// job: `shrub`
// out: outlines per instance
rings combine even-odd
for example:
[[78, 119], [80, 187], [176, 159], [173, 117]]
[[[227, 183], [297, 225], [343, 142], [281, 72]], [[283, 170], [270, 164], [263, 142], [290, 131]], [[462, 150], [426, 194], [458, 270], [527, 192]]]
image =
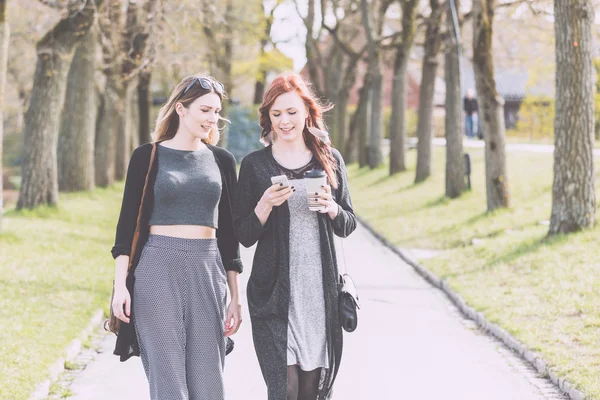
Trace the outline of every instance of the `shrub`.
[[517, 136], [528, 137], [531, 139], [540, 138], [552, 138], [554, 134], [555, 102], [553, 98], [542, 96], [530, 96], [525, 98], [520, 107], [518, 120], [515, 128], [511, 133]]
[[259, 140], [261, 131], [258, 121], [258, 117], [257, 106], [250, 106], [232, 105], [229, 109], [228, 118], [231, 122], [228, 132], [228, 141], [227, 146], [228, 150], [232, 152], [238, 162], [248, 154], [263, 147]]

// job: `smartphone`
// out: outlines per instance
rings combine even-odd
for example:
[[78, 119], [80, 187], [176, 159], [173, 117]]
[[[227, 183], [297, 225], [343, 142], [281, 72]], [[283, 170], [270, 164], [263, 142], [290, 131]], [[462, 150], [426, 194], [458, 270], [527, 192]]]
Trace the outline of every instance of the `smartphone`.
[[290, 186], [288, 179], [286, 175], [278, 175], [280, 176], [275, 176], [271, 177], [271, 180], [272, 184], [282, 184], [281, 189], [286, 188]]

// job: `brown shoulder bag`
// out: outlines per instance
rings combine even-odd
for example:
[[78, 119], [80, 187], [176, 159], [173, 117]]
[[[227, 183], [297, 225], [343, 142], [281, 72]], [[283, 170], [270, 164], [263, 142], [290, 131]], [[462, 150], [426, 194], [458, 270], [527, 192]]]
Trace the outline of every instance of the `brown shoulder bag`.
[[[128, 275], [126, 279], [130, 279], [129, 275], [131, 272], [133, 260], [138, 244], [142, 209], [149, 179], [150, 171], [152, 167], [155, 155], [157, 145], [155, 141], [152, 145], [152, 149], [148, 169], [146, 175], [136, 222], [136, 227], [133, 238], [132, 243], [128, 267], [127, 274]], [[114, 297], [114, 279], [110, 305], [110, 315], [108, 320], [106, 320], [104, 325], [105, 329], [118, 335], [121, 323], [121, 321], [115, 315], [113, 311], [112, 304]], [[129, 295], [132, 295], [131, 291]]]

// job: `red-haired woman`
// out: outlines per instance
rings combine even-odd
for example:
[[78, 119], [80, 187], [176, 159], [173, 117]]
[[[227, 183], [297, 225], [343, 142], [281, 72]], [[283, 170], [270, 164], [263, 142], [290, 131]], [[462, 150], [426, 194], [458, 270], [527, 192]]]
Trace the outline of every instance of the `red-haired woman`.
[[[247, 156], [242, 160], [234, 212], [234, 224], [240, 241], [246, 248], [258, 242], [247, 290], [255, 349], [268, 390], [268, 400], [300, 399], [329, 399], [341, 358], [342, 344], [342, 332], [337, 313], [338, 295], [338, 272], [334, 244], [334, 234], [344, 238], [354, 231], [356, 224], [349, 193], [345, 165], [340, 153], [331, 147], [327, 134], [323, 129], [322, 113], [330, 108], [320, 105], [304, 80], [298, 74], [286, 73], [277, 77], [267, 89], [260, 110], [261, 140], [266, 147]], [[324, 171], [328, 182], [318, 197], [320, 212], [310, 211], [304, 173], [314, 169]], [[287, 175], [289, 186], [272, 184], [271, 176]]]

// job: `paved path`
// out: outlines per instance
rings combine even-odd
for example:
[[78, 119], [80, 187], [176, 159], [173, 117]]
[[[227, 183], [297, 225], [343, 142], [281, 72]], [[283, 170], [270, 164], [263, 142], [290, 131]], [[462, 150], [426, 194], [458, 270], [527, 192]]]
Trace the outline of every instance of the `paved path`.
[[[428, 284], [392, 252], [381, 244], [363, 228], [359, 227], [353, 235], [344, 241], [348, 268], [358, 286], [362, 307], [357, 332], [345, 335], [345, 351], [334, 393], [335, 400], [396, 400], [400, 399], [423, 400], [526, 400], [563, 399], [548, 380], [537, 378], [535, 373], [498, 342], [481, 333], [471, 321], [465, 320], [442, 293]], [[148, 399], [147, 383], [138, 357], [121, 364], [111, 353], [114, 339], [108, 335], [102, 344], [103, 350], [71, 384], [72, 400], [103, 400]], [[236, 336], [236, 349], [227, 357], [226, 372], [227, 400], [266, 400], [266, 391], [252, 346], [250, 320], [246, 317], [243, 326]], [[244, 249], [242, 254], [247, 271], [242, 276], [243, 289], [249, 274], [253, 249]]]

